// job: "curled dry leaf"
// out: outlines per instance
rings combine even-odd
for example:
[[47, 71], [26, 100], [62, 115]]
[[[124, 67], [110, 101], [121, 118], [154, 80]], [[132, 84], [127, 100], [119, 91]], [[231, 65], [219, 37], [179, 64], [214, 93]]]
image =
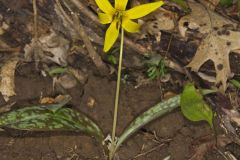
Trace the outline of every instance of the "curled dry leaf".
[[186, 36], [186, 32], [188, 29], [192, 29], [196, 30], [203, 35], [203, 39], [199, 46], [195, 55], [192, 60], [187, 67], [190, 67], [192, 71], [198, 72], [200, 68], [206, 61], [211, 60], [214, 64], [216, 72], [216, 84], [220, 84], [221, 90], [225, 91], [227, 87], [227, 82], [228, 78], [232, 77], [229, 61], [229, 55], [230, 53], [240, 49], [240, 32], [235, 30], [236, 24], [201, 5], [201, 4], [190, 2], [189, 4], [192, 10], [191, 14], [182, 18], [179, 22], [179, 28], [181, 36]]
[[16, 95], [15, 90], [15, 85], [14, 81], [15, 69], [18, 62], [18, 59], [10, 59], [3, 65], [0, 71], [0, 78], [1, 76], [0, 85], [0, 92], [1, 92], [3, 96], [5, 101], [8, 101], [9, 99], [9, 97]]
[[69, 41], [59, 34], [55, 33], [52, 29], [51, 32], [52, 33], [45, 35], [43, 35], [39, 37], [38, 45], [36, 48], [36, 42], [35, 44], [33, 39], [31, 43], [31, 44], [25, 46], [24, 50], [25, 52], [25, 58], [27, 59], [31, 59], [32, 53], [36, 50], [40, 50], [35, 53], [36, 54], [37, 53], [41, 55], [34, 55], [41, 58], [41, 60], [49, 60], [58, 64], [62, 66], [64, 66], [67, 64], [66, 60], [69, 47]]
[[190, 159], [191, 160], [203, 160], [205, 155], [210, 151], [214, 149], [216, 145], [216, 142], [219, 146], [220, 147], [224, 147], [233, 141], [230, 140], [232, 139], [230, 139], [224, 135], [218, 135], [217, 138], [217, 143], [215, 139], [213, 140], [212, 140], [202, 143], [194, 148], [194, 152]]
[[224, 26], [225, 25], [232, 25], [235, 27], [238, 25], [220, 15], [216, 13], [199, 3], [194, 2], [190, 2], [188, 3], [191, 9], [191, 13], [190, 14], [183, 17], [179, 20], [179, 31], [181, 35], [181, 36], [186, 37], [186, 32], [188, 29], [195, 30], [202, 34], [207, 34], [211, 32], [213, 28], [220, 28]]
[[9, 25], [3, 21], [3, 17], [0, 13], [0, 35], [4, 34], [6, 31], [7, 30], [9, 29]]
[[232, 77], [232, 75], [229, 62], [229, 54], [233, 51], [240, 48], [240, 32], [225, 30], [220, 31], [215, 31], [211, 33], [203, 40], [198, 49], [194, 57], [190, 63], [188, 65], [193, 71], [197, 72], [199, 69], [205, 62], [209, 60], [213, 61], [216, 72], [216, 84], [222, 84], [222, 90], [225, 91], [227, 87], [227, 82], [228, 78]]
[[65, 75], [61, 75], [57, 80], [57, 83], [61, 85], [64, 89], [69, 89], [73, 88], [77, 85], [77, 81], [75, 77], [73, 75], [67, 74], [63, 74]]
[[175, 23], [177, 20], [177, 15], [174, 13], [170, 11], [166, 10], [162, 8], [159, 8], [157, 11], [151, 14], [153, 16], [149, 16], [149, 18], [145, 18], [145, 23], [142, 27], [142, 32], [145, 36], [145, 34], [150, 34], [155, 36], [158, 42], [160, 42], [161, 38], [161, 31], [169, 31], [174, 29], [175, 27]]

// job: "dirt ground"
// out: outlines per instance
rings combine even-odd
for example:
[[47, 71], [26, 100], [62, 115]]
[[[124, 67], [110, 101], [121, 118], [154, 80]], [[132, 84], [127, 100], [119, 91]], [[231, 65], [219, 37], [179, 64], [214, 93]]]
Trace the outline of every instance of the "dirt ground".
[[[204, 136], [209, 140], [214, 140], [213, 132], [206, 123], [194, 123], [190, 122], [183, 117], [179, 110], [177, 110], [161, 118], [143, 128], [136, 134], [129, 138], [129, 140], [122, 146], [117, 154], [120, 160], [128, 160], [132, 159], [143, 160], [160, 160], [170, 155], [175, 160], [184, 160], [189, 158], [193, 152], [193, 149]], [[104, 159], [103, 147], [92, 138], [80, 133], [67, 133], [63, 132], [45, 133], [22, 132], [12, 131], [2, 132], [0, 138], [0, 146], [1, 160], [85, 160]], [[85, 113], [95, 120], [101, 127], [104, 131], [106, 135], [110, 133], [112, 125], [112, 116], [114, 100], [114, 90], [116, 81], [95, 75], [92, 73], [89, 77], [87, 83], [83, 86], [79, 86], [67, 91], [73, 98], [69, 105]], [[160, 101], [161, 95], [158, 83], [154, 83], [140, 87], [135, 89], [133, 84], [127, 83], [122, 85], [121, 97], [118, 128], [117, 133], [119, 134], [135, 116]], [[17, 95], [10, 101], [16, 101], [15, 107], [22, 107], [26, 105], [36, 104], [41, 96], [53, 96], [59, 93], [53, 90], [51, 78], [44, 78], [39, 72], [34, 69], [34, 64], [29, 64], [22, 64], [18, 67], [16, 75], [16, 87]], [[215, 149], [209, 151], [205, 158], [207, 160], [225, 160]], [[96, 103], [92, 108], [87, 106], [90, 97], [94, 99]], [[167, 90], [171, 91], [171, 85]], [[5, 102], [1, 101], [2, 105]]]

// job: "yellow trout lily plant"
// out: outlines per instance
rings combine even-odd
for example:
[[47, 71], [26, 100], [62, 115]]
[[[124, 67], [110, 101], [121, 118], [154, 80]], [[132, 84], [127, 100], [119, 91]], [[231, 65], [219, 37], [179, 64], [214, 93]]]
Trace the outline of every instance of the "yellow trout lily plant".
[[121, 36], [120, 51], [118, 69], [118, 75], [116, 91], [115, 100], [114, 114], [112, 134], [112, 142], [110, 145], [109, 159], [111, 160], [113, 157], [115, 150], [115, 148], [117, 141], [115, 138], [116, 129], [117, 121], [118, 105], [119, 99], [120, 83], [121, 75], [122, 61], [123, 49], [124, 29], [128, 32], [134, 33], [135, 32], [139, 32], [140, 28], [141, 25], [133, 21], [134, 20], [142, 17], [152, 12], [164, 4], [164, 2], [163, 1], [159, 1], [151, 3], [140, 5], [130, 9], [126, 10], [128, 0], [115, 0], [115, 3], [114, 8], [108, 0], [95, 0], [95, 1], [99, 8], [102, 12], [98, 13], [100, 23], [105, 24], [109, 24], [110, 22], [110, 25], [106, 32], [104, 46], [104, 52], [108, 52], [109, 51], [116, 41], [119, 35], [119, 31], [121, 30]]

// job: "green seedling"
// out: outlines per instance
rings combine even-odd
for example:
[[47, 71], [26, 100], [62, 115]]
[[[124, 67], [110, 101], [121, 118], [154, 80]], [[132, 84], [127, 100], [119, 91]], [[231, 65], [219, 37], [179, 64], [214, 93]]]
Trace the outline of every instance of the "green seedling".
[[189, 13], [190, 11], [190, 9], [186, 1], [187, 0], [170, 0], [180, 6], [184, 11], [184, 12]]
[[146, 61], [147, 67], [148, 67], [147, 74], [148, 78], [151, 79], [156, 79], [164, 76], [167, 72], [166, 66], [163, 58], [159, 56], [155, 56], [150, 59], [151, 60]]
[[46, 72], [48, 72], [49, 76], [54, 77], [54, 76], [63, 74], [69, 71], [68, 70], [68, 69], [64, 67], [58, 67], [50, 69]]
[[233, 4], [233, 0], [220, 0], [220, 3], [219, 1], [220, 5], [228, 7], [232, 5]]
[[235, 87], [238, 89], [240, 89], [240, 81], [233, 79], [234, 80], [230, 80], [230, 83]]
[[107, 57], [108, 60], [111, 64], [116, 65], [117, 63], [117, 59], [114, 55], [110, 54], [108, 54]]

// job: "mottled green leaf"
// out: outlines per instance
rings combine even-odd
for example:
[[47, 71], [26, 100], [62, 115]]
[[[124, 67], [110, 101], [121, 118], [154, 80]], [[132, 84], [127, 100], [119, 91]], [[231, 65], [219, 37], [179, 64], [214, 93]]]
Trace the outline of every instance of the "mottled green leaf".
[[115, 150], [116, 149], [117, 151], [117, 149], [127, 138], [133, 134], [139, 129], [148, 123], [161, 116], [171, 111], [179, 106], [180, 102], [180, 95], [176, 96], [167, 100], [161, 102], [152, 107], [140, 115], [132, 121], [128, 127], [127, 127], [119, 138], [117, 142]]
[[211, 109], [206, 103], [203, 99], [203, 97], [195, 88], [192, 84], [189, 84], [184, 87], [184, 90], [181, 96], [180, 107], [181, 105], [181, 110], [184, 116], [188, 119], [192, 121], [199, 121], [204, 120], [208, 122], [211, 127], [213, 126], [212, 121], [213, 117], [213, 113]]
[[81, 131], [90, 135], [94, 136], [101, 141], [104, 137], [102, 132], [100, 128], [91, 120], [83, 114], [75, 110], [68, 108], [61, 107], [62, 104], [58, 104], [54, 105], [42, 105], [38, 106], [26, 107], [12, 111], [6, 113], [0, 116], [0, 127], [6, 127], [20, 130], [41, 131], [53, 131], [57, 130], [76, 131]]

